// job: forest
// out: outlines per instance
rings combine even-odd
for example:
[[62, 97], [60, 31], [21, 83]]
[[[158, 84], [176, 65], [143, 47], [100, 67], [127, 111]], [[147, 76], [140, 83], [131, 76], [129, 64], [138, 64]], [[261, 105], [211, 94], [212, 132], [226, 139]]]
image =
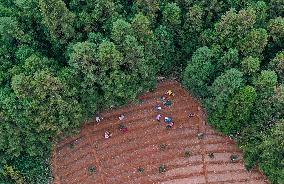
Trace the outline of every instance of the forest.
[[0, 183], [10, 184], [14, 183], [45, 184], [52, 177], [49, 166], [50, 162], [50, 154], [53, 144], [63, 136], [78, 132], [80, 125], [93, 117], [94, 113], [115, 106], [119, 106], [136, 100], [137, 95], [154, 88], [157, 82], [157, 75], [169, 78], [176, 77], [197, 98], [201, 101], [208, 114], [208, 123], [237, 141], [244, 154], [247, 169], [259, 166], [273, 184], [284, 184], [284, 0], [278, 0], [107, 0], [0, 0], [0, 159]]

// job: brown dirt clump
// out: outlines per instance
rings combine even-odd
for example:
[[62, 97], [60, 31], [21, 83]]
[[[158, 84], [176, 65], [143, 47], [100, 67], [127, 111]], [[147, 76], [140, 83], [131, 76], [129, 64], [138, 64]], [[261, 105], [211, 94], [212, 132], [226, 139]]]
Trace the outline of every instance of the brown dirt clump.
[[[80, 134], [67, 138], [56, 145], [53, 153], [52, 164], [52, 168], [55, 184], [147, 184], [155, 183], [174, 184], [220, 184], [224, 183], [237, 184], [263, 184], [268, 183], [266, 179], [257, 169], [250, 171], [245, 169], [241, 152], [232, 140], [218, 133], [205, 123], [205, 117], [203, 112], [197, 101], [190, 96], [187, 91], [183, 89], [179, 83], [174, 81], [166, 81], [158, 84], [157, 89], [153, 92], [148, 92], [140, 97], [142, 104], [132, 104], [101, 113], [103, 118], [98, 125], [95, 121], [82, 126]], [[174, 96], [168, 97], [172, 102], [171, 106], [165, 107], [160, 98], [170, 89], [174, 91]], [[166, 129], [165, 116], [171, 116], [175, 125], [170, 129]], [[128, 132], [122, 132], [119, 128], [120, 123], [127, 127]], [[105, 131], [109, 131], [113, 134], [109, 139], [105, 139], [104, 135]], [[158, 122], [155, 118], [158, 113], [162, 115], [161, 122]], [[154, 107], [159, 104], [163, 108], [159, 112]], [[118, 117], [122, 114], [126, 116], [121, 122]], [[232, 155], [236, 155], [235, 161], [232, 161]], [[194, 114], [194, 117], [189, 117], [190, 112]]]

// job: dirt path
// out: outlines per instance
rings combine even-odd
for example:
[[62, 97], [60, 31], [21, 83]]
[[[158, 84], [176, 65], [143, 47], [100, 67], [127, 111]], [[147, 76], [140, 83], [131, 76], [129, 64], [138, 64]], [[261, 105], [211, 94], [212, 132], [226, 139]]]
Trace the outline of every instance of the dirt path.
[[[146, 93], [140, 97], [142, 104], [130, 104], [126, 106], [101, 113], [103, 120], [98, 124], [94, 122], [83, 125], [80, 134], [69, 137], [57, 144], [53, 153], [52, 166], [55, 184], [150, 184], [154, 183], [171, 184], [221, 184], [225, 183], [232, 184], [267, 184], [266, 178], [257, 170], [250, 171], [246, 171], [243, 161], [241, 152], [236, 146], [234, 142], [227, 137], [223, 136], [215, 131], [205, 123], [205, 116], [197, 101], [192, 98], [181, 86], [180, 84], [174, 81], [167, 81], [158, 84], [157, 89], [153, 92]], [[168, 116], [172, 117], [175, 123], [173, 129], [167, 130], [163, 121], [157, 122], [154, 117], [159, 113], [163, 116]], [[176, 95], [170, 98], [173, 103], [170, 107], [164, 107], [160, 98], [168, 89], [172, 89]], [[124, 134], [117, 128], [121, 122], [130, 130]], [[111, 138], [105, 140], [104, 133], [107, 129], [113, 134]], [[159, 168], [162, 164], [166, 166], [166, 172], [159, 173]], [[164, 108], [159, 112], [154, 108], [158, 103]], [[118, 116], [123, 113], [126, 119], [119, 121]], [[236, 155], [237, 159], [233, 162], [230, 159], [232, 155]], [[188, 113], [194, 113], [195, 117], [189, 118]], [[138, 172], [138, 168], [143, 171]], [[204, 134], [202, 137], [200, 133]]]

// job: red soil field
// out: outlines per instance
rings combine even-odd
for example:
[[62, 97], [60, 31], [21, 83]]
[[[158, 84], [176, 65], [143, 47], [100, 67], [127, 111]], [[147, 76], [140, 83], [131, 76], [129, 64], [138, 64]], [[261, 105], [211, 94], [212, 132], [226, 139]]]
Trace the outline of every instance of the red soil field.
[[[222, 135], [206, 124], [205, 116], [198, 102], [190, 96], [188, 92], [176, 81], [166, 81], [158, 84], [155, 92], [148, 92], [138, 98], [142, 99], [140, 104], [131, 104], [105, 112], [100, 113], [103, 118], [98, 125], [95, 121], [83, 125], [79, 134], [74, 136], [68, 137], [56, 145], [53, 152], [52, 163], [52, 168], [55, 184], [149, 184], [153, 183], [174, 184], [220, 184], [224, 183], [233, 184], [264, 184], [268, 183], [263, 174], [256, 169], [249, 171], [245, 170], [241, 152], [230, 138]], [[173, 90], [175, 95], [168, 98], [174, 103], [170, 107], [165, 107], [160, 99], [169, 89]], [[172, 117], [175, 124], [171, 129], [166, 129], [164, 119], [165, 115]], [[118, 129], [120, 122], [128, 128], [128, 132], [124, 133]], [[110, 131], [113, 135], [108, 139], [104, 138], [105, 131]], [[155, 116], [160, 113], [162, 116], [161, 122], [156, 121]], [[159, 172], [160, 165], [165, 165], [165, 172]], [[159, 111], [154, 108], [159, 103], [163, 109]], [[126, 117], [121, 121], [117, 118], [123, 113]], [[232, 155], [238, 155], [235, 161], [230, 160]], [[189, 113], [194, 113], [195, 117], [189, 117]], [[202, 138], [199, 133], [204, 133]]]

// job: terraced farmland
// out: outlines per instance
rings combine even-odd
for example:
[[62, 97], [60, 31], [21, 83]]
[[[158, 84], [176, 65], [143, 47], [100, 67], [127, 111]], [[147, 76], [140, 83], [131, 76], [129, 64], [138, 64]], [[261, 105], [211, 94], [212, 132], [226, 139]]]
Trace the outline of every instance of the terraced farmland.
[[[235, 144], [230, 138], [223, 136], [215, 131], [205, 123], [204, 114], [197, 101], [192, 98], [176, 81], [167, 81], [158, 84], [157, 89], [153, 92], [148, 92], [140, 97], [142, 103], [138, 104], [132, 104], [105, 112], [100, 113], [103, 119], [99, 124], [92, 122], [84, 125], [79, 135], [66, 138], [56, 146], [53, 156], [53, 162], [52, 166], [55, 184], [121, 184], [145, 184], [155, 183], [174, 184], [194, 184], [203, 183], [218, 184], [223, 183], [246, 184], [263, 184], [268, 183], [263, 175], [256, 169], [249, 172], [245, 169], [242, 158], [242, 154]], [[160, 98], [168, 89], [172, 89], [176, 95], [169, 99], [174, 103], [168, 107], [163, 106]], [[172, 117], [175, 124], [172, 129], [166, 129], [163, 121], [159, 122], [154, 119], [158, 113], [162, 114], [162, 119], [166, 116]], [[121, 122], [128, 128], [128, 132], [124, 133], [117, 128]], [[108, 139], [103, 138], [106, 130], [112, 132], [112, 137]], [[159, 112], [154, 108], [159, 103], [163, 109]], [[120, 114], [124, 114], [126, 118], [121, 121], [118, 118]], [[188, 113], [193, 113], [196, 115], [190, 118]], [[162, 172], [158, 168], [165, 166]], [[232, 155], [236, 157], [232, 162]], [[204, 133], [202, 137], [200, 133]]]

